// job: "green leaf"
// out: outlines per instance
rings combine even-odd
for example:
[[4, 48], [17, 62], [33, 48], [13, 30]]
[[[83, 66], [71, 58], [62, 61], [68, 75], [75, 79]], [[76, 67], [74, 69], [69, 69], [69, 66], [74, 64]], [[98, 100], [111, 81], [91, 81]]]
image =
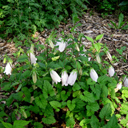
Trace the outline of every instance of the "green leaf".
[[115, 22], [111, 21], [110, 21], [114, 26], [117, 30], [117, 26]]
[[34, 122], [34, 128], [43, 128], [43, 125], [39, 122]]
[[126, 25], [120, 29], [124, 30], [128, 29], [128, 25]]
[[54, 96], [55, 94], [55, 93], [52, 86], [49, 82], [50, 81], [44, 80], [43, 93], [44, 97], [47, 98], [48, 98], [48, 93], [50, 96]]
[[71, 112], [75, 107], [75, 102], [70, 100], [68, 100], [67, 103], [67, 105]]
[[[1, 122], [0, 124], [0, 128], [5, 128], [3, 124]], [[10, 128], [11, 128], [11, 127], [10, 126]]]
[[99, 110], [100, 107], [99, 106], [97, 102], [93, 103], [89, 103], [86, 107], [88, 111], [89, 110], [95, 111]]
[[123, 90], [122, 93], [122, 97], [128, 98], [128, 90]]
[[102, 87], [102, 93], [101, 91], [102, 95], [101, 93], [102, 97], [107, 97], [108, 95], [108, 89], [104, 84]]
[[60, 109], [57, 109], [61, 107], [61, 103], [57, 101], [51, 101], [49, 102], [52, 107], [57, 110], [58, 110]]
[[82, 121], [81, 119], [80, 126], [85, 126], [83, 127], [81, 128], [87, 128], [87, 124], [89, 124], [91, 120], [89, 119], [83, 119]]
[[13, 128], [25, 128], [23, 127], [30, 123], [30, 121], [20, 120], [15, 120], [13, 126]]
[[87, 91], [82, 92], [84, 93], [84, 95], [80, 95], [81, 100], [88, 102], [94, 102], [95, 100], [95, 99], [92, 93], [91, 93]]
[[73, 128], [73, 127], [75, 123], [75, 121], [73, 117], [71, 117], [67, 119], [66, 122], [66, 126]]
[[2, 125], [3, 124], [5, 128], [13, 128], [13, 127], [10, 123], [6, 123], [2, 121]]
[[94, 41], [91, 37], [85, 36], [87, 39], [88, 40], [92, 42], [93, 44], [94, 42]]
[[96, 41], [101, 39], [102, 38], [104, 34], [100, 34], [102, 35], [99, 35], [96, 37]]
[[30, 70], [26, 70], [26, 71], [22, 73], [21, 77], [26, 79], [28, 77], [31, 75], [31, 71]]
[[35, 98], [35, 102], [37, 105], [38, 106], [43, 109], [45, 109], [47, 105], [47, 101], [44, 97], [42, 93], [41, 95]]
[[92, 115], [90, 123], [92, 128], [100, 128], [100, 125], [99, 121], [95, 115]]
[[56, 122], [55, 118], [53, 116], [49, 116], [45, 118], [42, 118], [43, 123], [48, 124], [52, 124]]
[[110, 104], [106, 104], [101, 110], [99, 116], [101, 119], [109, 119], [111, 116], [112, 110], [111, 109], [111, 105]]
[[121, 13], [119, 16], [119, 19], [118, 28], [121, 28], [124, 17], [125, 16]]
[[24, 95], [23, 100], [27, 102], [30, 102], [31, 98], [31, 94], [29, 89], [27, 87], [23, 87], [22, 89], [23, 95]]
[[63, 101], [67, 100], [70, 95], [70, 92], [67, 92], [67, 95], [65, 90], [64, 89], [62, 92], [61, 90], [61, 97]]
[[53, 107], [49, 104], [47, 104], [47, 105], [44, 112], [44, 116], [54, 116], [54, 114]]
[[9, 116], [3, 111], [0, 112], [0, 117]]
[[121, 123], [125, 128], [127, 126], [128, 120], [127, 119], [123, 119], [120, 121], [120, 125]]
[[114, 113], [113, 115], [110, 119], [108, 123], [104, 126], [102, 127], [105, 128], [120, 128], [119, 123], [118, 125], [118, 121]]
[[21, 62], [20, 63], [28, 61], [28, 56], [25, 54], [21, 55], [17, 60], [17, 62]]
[[103, 44], [101, 43], [97, 43], [95, 44], [94, 45], [94, 46], [98, 53], [99, 51], [100, 53], [101, 48]]
[[72, 91], [76, 91], [81, 89], [79, 85], [79, 84], [76, 83], [74, 84], [72, 89], [74, 90]]

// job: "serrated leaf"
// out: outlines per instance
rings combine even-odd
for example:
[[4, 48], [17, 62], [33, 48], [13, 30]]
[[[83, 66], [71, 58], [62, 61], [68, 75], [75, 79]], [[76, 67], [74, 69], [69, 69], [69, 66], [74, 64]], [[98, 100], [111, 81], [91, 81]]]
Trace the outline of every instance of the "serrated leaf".
[[88, 102], [94, 102], [95, 100], [95, 99], [92, 93], [91, 93], [87, 91], [82, 92], [84, 93], [84, 95], [80, 95], [81, 100]]
[[17, 60], [17, 62], [21, 62], [20, 63], [28, 61], [28, 56], [25, 54], [21, 55]]
[[30, 123], [30, 121], [20, 120], [15, 120], [13, 126], [15, 128], [22, 128], [28, 124]]
[[111, 116], [112, 110], [111, 109], [111, 105], [110, 104], [106, 104], [101, 110], [99, 116], [101, 119], [109, 119]]
[[56, 122], [55, 118], [53, 116], [49, 116], [45, 118], [42, 118], [43, 123], [48, 124], [52, 124]]
[[90, 123], [92, 128], [100, 128], [100, 125], [99, 121], [95, 115], [92, 115]]
[[93, 103], [89, 103], [86, 107], [88, 111], [89, 110], [95, 111], [99, 110], [99, 106], [97, 102]]
[[105, 128], [120, 128], [118, 124], [118, 121], [114, 113], [113, 115], [110, 119], [108, 123], [104, 126], [102, 127]]
[[50, 96], [54, 96], [55, 94], [55, 93], [51, 84], [46, 80], [44, 81], [43, 90], [43, 94], [45, 98], [48, 98], [48, 93]]
[[47, 101], [44, 97], [42, 93], [41, 95], [35, 98], [35, 102], [37, 105], [38, 106], [43, 109], [45, 109], [45, 108], [47, 105]]
[[73, 128], [72, 127], [74, 126], [75, 122], [74, 118], [72, 117], [71, 117], [67, 119], [66, 122], [66, 126]]
[[30, 70], [26, 70], [26, 71], [22, 73], [21, 78], [22, 79], [29, 77], [31, 75], [31, 71]]
[[96, 37], [96, 41], [101, 39], [102, 38], [104, 34], [100, 34], [102, 35], [99, 35]]
[[34, 122], [34, 128], [43, 128], [43, 125], [39, 122]]
[[59, 110], [57, 109], [61, 107], [61, 103], [57, 101], [51, 101], [49, 102], [50, 104], [53, 108]]

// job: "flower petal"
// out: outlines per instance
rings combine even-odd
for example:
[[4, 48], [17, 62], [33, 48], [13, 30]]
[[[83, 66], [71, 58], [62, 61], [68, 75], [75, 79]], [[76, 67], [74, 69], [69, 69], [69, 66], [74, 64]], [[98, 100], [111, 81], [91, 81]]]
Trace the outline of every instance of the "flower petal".
[[111, 78], [115, 73], [115, 71], [113, 67], [111, 66], [110, 65], [108, 72]]
[[73, 85], [75, 82], [77, 78], [77, 70], [73, 70], [70, 74], [68, 78], [68, 82], [66, 82], [70, 85]]
[[8, 62], [5, 68], [4, 74], [5, 73], [7, 75], [11, 75], [11, 71], [12, 69], [10, 63]]
[[50, 72], [51, 77], [53, 81], [57, 84], [57, 82], [61, 82], [61, 78], [60, 77], [57, 73], [57, 72], [51, 69]]
[[62, 86], [65, 86], [63, 85], [67, 86], [68, 85], [67, 81], [68, 79], [68, 75], [66, 71], [63, 71], [61, 76], [62, 82]]
[[97, 82], [98, 76], [98, 75], [94, 69], [92, 68], [91, 67], [90, 73], [90, 77], [91, 77], [93, 81]]
[[35, 64], [37, 60], [37, 59], [33, 53], [30, 53], [30, 56], [31, 64]]

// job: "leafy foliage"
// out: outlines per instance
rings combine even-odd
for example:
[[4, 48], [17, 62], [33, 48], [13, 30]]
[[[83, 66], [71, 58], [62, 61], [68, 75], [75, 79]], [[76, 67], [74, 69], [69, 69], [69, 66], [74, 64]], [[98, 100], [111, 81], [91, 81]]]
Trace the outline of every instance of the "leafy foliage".
[[0, 4], [0, 12], [1, 10], [0, 19], [0, 36], [2, 37], [6, 37], [11, 34], [12, 35], [18, 35], [18, 38], [22, 39], [27, 36], [30, 36], [30, 34], [35, 32], [38, 31], [43, 31], [45, 27], [49, 29], [59, 25], [61, 21], [66, 21], [69, 16], [73, 15], [81, 15], [82, 11], [82, 9], [85, 10], [87, 9], [85, 2], [88, 3], [88, 1], [86, 0], [64, 0], [66, 1], [58, 0], [24, 0], [2, 0]]
[[[47, 46], [41, 46], [38, 42], [35, 46], [35, 50], [39, 51], [43, 51], [37, 56], [34, 55], [34, 47], [33, 50], [33, 55], [34, 57], [30, 59], [30, 57], [31, 49], [26, 52], [22, 49], [20, 55], [19, 52], [15, 53], [17, 58], [17, 63], [11, 72], [11, 75], [7, 75], [3, 74], [4, 70], [2, 68], [2, 78], [0, 78], [0, 88], [3, 92], [3, 96], [4, 95], [8, 97], [0, 99], [0, 127], [13, 127], [24, 127], [26, 124], [29, 127], [44, 127], [49, 125], [51, 128], [59, 119], [63, 120], [67, 127], [73, 128], [76, 120], [79, 122], [80, 126], [89, 128], [92, 127], [96, 128], [105, 127], [103, 128], [112, 127], [119, 127], [119, 124], [117, 118], [121, 118], [121, 115], [126, 114], [127, 119], [128, 117], [127, 101], [128, 95], [128, 89], [126, 88], [117, 91], [117, 83], [120, 81], [115, 76], [109, 77], [109, 74], [107, 72], [109, 65], [113, 63], [113, 61], [106, 63], [102, 60], [100, 64], [96, 59], [96, 55], [101, 53], [101, 50], [104, 54], [100, 56], [105, 55], [108, 48], [103, 44], [98, 42], [102, 37], [103, 39], [103, 34], [99, 35], [94, 39], [79, 33], [77, 38], [73, 35], [77, 33], [75, 30], [76, 26], [71, 29], [72, 33], [69, 35], [62, 35], [63, 41], [67, 44], [63, 52], [57, 50], [58, 46], [54, 45], [59, 41], [51, 39], [51, 34], [46, 41]], [[87, 39], [92, 42], [92, 46], [87, 51], [83, 51], [85, 46], [82, 43], [82, 38]], [[94, 81], [90, 74], [90, 70], [93, 68], [96, 71], [98, 76], [97, 81]], [[119, 95], [123, 100], [123, 104], [121, 105], [121, 109], [117, 116], [114, 111], [117, 110], [118, 106], [121, 102], [118, 98]], [[68, 77], [60, 78], [60, 75], [66, 70]], [[127, 120], [120, 121], [120, 125], [126, 126]], [[31, 59], [35, 59], [36, 57], [37, 59], [35, 63], [30, 63]], [[72, 86], [67, 80], [75, 81]], [[66, 86], [62, 86], [62, 82], [67, 82]], [[91, 55], [91, 61], [87, 58]], [[54, 44], [51, 46], [49, 42], [50, 41]], [[9, 61], [7, 57], [4, 62]], [[64, 45], [61, 41], [59, 45]], [[54, 70], [53, 74], [50, 72]], [[70, 75], [72, 72], [72, 78]], [[7, 110], [9, 109], [9, 114]], [[92, 75], [95, 77], [95, 74]]]

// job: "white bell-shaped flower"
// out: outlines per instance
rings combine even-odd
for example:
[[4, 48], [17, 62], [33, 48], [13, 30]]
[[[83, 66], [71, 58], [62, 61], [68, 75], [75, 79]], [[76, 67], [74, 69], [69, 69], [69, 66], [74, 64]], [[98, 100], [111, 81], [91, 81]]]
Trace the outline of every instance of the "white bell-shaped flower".
[[67, 86], [68, 85], [67, 81], [68, 79], [68, 75], [66, 71], [63, 71], [61, 75], [62, 82], [62, 86], [65, 86], [63, 85]]
[[66, 47], [66, 43], [64, 42], [60, 42], [59, 47], [59, 51], [62, 52], [64, 51]]
[[12, 68], [10, 63], [8, 62], [6, 65], [4, 73], [7, 75], [11, 75]]
[[111, 78], [115, 73], [115, 71], [113, 67], [111, 66], [110, 65], [108, 72]]
[[122, 82], [120, 81], [117, 85], [115, 89], [115, 93], [116, 92], [122, 88]]
[[30, 56], [31, 64], [35, 64], [37, 60], [37, 59], [33, 53], [30, 53]]
[[57, 72], [52, 69], [50, 69], [50, 74], [53, 81], [54, 82], [57, 84], [57, 82], [61, 82], [61, 78], [60, 77], [57, 73]]
[[57, 49], [61, 52], [63, 52], [65, 49], [67, 45], [67, 43], [62, 40], [64, 39], [60, 38], [59, 37], [59, 42], [56, 42], [58, 43], [54, 46], [59, 46], [59, 49]]
[[77, 70], [75, 68], [70, 74], [68, 78], [68, 82], [66, 82], [70, 85], [73, 85], [75, 82], [77, 78]]
[[92, 68], [91, 67], [90, 73], [90, 77], [91, 77], [93, 81], [97, 82], [98, 76], [98, 75], [94, 69]]
[[109, 51], [106, 52], [106, 53], [109, 60], [112, 61], [112, 57]]
[[101, 60], [99, 54], [96, 54], [96, 59], [98, 63], [101, 63]]
[[125, 87], [128, 87], [128, 78], [125, 77], [123, 82]]

